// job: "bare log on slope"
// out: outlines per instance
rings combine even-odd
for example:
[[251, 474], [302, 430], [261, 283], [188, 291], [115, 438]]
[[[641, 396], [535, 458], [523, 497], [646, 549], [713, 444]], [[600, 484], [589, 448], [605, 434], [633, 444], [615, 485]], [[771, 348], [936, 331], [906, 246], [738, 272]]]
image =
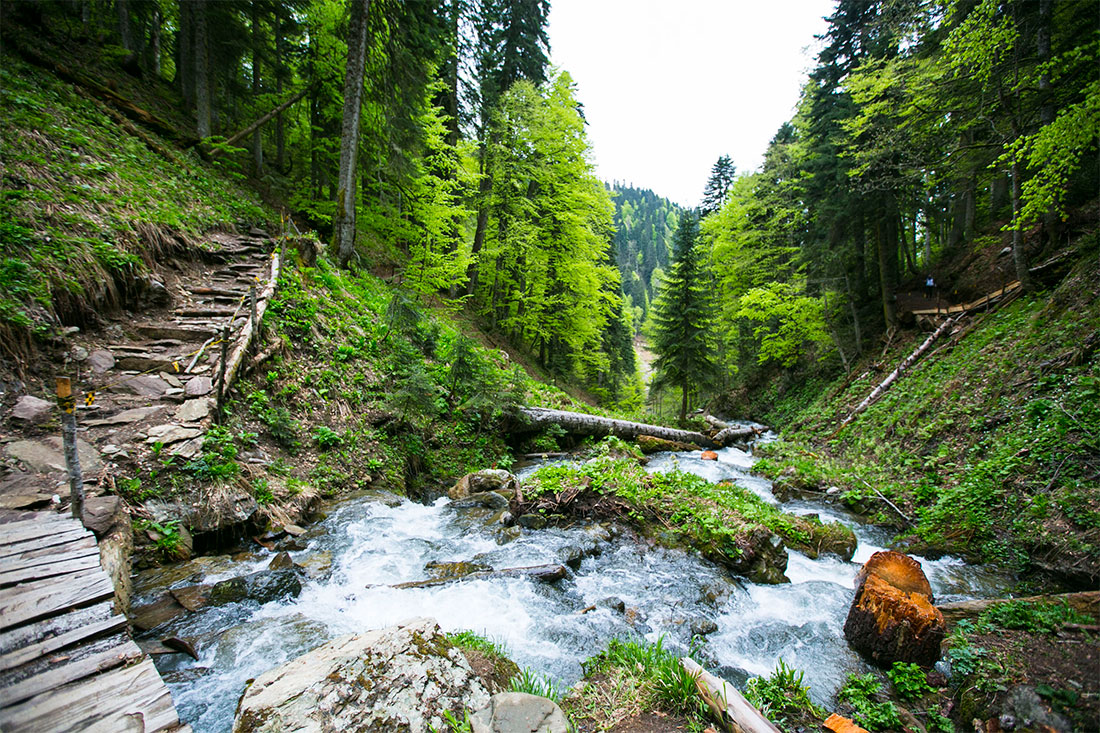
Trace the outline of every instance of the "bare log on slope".
[[838, 431], [851, 423], [854, 418], [877, 400], [903, 373], [907, 371], [932, 344], [957, 321], [958, 317], [952, 317], [947, 320], [934, 332], [869, 394], [838, 427]]
[[1011, 598], [986, 599], [962, 601], [942, 604], [937, 606], [948, 623], [953, 623], [963, 619], [975, 618], [991, 607], [1008, 602], [1043, 603], [1058, 603], [1066, 605], [1076, 611], [1094, 618], [1100, 618], [1100, 591], [1083, 591], [1079, 592], [1052, 595]]
[[734, 733], [780, 733], [779, 729], [769, 721], [735, 688], [723, 680], [709, 673], [693, 660], [686, 657], [680, 660], [684, 669], [693, 679], [699, 693], [720, 723], [724, 730]]
[[[227, 139], [223, 144], [227, 147], [233, 145], [242, 139], [250, 135], [287, 108], [303, 98], [315, 84], [310, 84], [254, 122], [239, 132]], [[211, 150], [210, 156], [215, 157], [220, 152], [221, 148]]]
[[715, 441], [701, 433], [602, 417], [581, 413], [535, 407], [518, 407], [518, 413], [531, 428], [540, 428], [550, 425], [557, 425], [572, 434], [598, 436], [612, 435], [627, 440], [634, 440], [641, 435], [649, 435], [666, 440], [684, 443], [691, 443], [707, 447], [716, 447]]
[[224, 393], [228, 393], [231, 386], [240, 369], [242, 361], [252, 342], [253, 338], [257, 336], [258, 326], [262, 321], [268, 305], [274, 293], [276, 283], [279, 275], [280, 261], [278, 253], [274, 253], [272, 258], [271, 273], [269, 281], [259, 297], [256, 309], [256, 318], [247, 320], [234, 350], [226, 362]]

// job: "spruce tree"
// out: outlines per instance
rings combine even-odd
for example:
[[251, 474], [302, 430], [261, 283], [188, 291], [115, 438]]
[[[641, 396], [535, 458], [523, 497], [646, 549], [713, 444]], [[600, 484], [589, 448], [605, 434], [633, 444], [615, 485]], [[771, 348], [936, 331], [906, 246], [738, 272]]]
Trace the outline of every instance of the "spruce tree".
[[713, 167], [704, 191], [701, 207], [701, 216], [705, 217], [716, 212], [721, 208], [736, 177], [736, 168], [728, 154], [719, 157]]
[[681, 423], [685, 420], [690, 397], [713, 384], [717, 371], [713, 349], [714, 305], [712, 297], [712, 279], [707, 271], [705, 254], [699, 240], [699, 229], [696, 214], [689, 212], [682, 214], [674, 239], [673, 259], [661, 287], [654, 314], [655, 330], [654, 350], [657, 355], [654, 365], [655, 375], [652, 386], [656, 388], [670, 386], [680, 388], [682, 397], [680, 415]]

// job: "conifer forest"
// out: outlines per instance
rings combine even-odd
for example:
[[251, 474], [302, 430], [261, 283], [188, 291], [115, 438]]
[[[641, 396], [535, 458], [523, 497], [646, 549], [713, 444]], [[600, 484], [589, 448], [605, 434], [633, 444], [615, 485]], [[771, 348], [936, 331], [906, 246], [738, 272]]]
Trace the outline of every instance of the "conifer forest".
[[[555, 48], [579, 16], [609, 44], [600, 62], [632, 90], [647, 56], [672, 66], [694, 57], [665, 6], [624, 3], [623, 12], [652, 15], [670, 46], [633, 47], [597, 6], [556, 16], [549, 0], [0, 0], [0, 731], [130, 730], [238, 733], [285, 730], [410, 731], [1087, 731], [1100, 729], [1100, 15], [1096, 0], [821, 0], [819, 32], [801, 39], [805, 73], [785, 81], [796, 101], [753, 161], [740, 154], [748, 117], [767, 113], [740, 85], [761, 68], [674, 66], [738, 105], [736, 115], [698, 120], [700, 101], [654, 77], [630, 102], [640, 131], [659, 106], [684, 118], [684, 136], [651, 134], [630, 153], [649, 178], [630, 181], [594, 141], [637, 132], [604, 129], [607, 99], [586, 95], [589, 69], [572, 69]], [[723, 136], [697, 177], [695, 200], [677, 200], [658, 151], [688, 151], [689, 120]], [[685, 0], [684, 16], [745, 17], [750, 11]], [[792, 36], [793, 25], [750, 29], [765, 39]]]

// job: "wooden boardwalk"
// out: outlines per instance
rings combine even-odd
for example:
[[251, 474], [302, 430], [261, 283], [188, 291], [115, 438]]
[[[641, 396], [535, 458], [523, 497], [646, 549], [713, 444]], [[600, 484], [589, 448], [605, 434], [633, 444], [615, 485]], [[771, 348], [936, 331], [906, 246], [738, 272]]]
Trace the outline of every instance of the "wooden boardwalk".
[[0, 524], [0, 730], [4, 733], [79, 731], [125, 732], [191, 731], [180, 723], [169, 692], [151, 661], [131, 640], [126, 618], [113, 610], [113, 585], [101, 566], [95, 536], [70, 517], [48, 512], [20, 515], [17, 520]]
[[910, 312], [915, 316], [931, 316], [944, 315], [948, 316], [973, 311], [992, 304], [1004, 296], [1009, 295], [1020, 289], [1021, 283], [1017, 280], [1004, 285], [1003, 287], [969, 303], [953, 305], [938, 305], [933, 308], [915, 309]]

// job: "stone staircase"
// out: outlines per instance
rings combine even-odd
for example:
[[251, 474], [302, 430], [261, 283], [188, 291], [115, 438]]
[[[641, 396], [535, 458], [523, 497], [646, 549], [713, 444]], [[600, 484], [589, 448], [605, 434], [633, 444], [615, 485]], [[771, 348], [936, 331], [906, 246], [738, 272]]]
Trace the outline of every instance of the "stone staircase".
[[[221, 330], [229, 328], [228, 354], [233, 352], [251, 317], [250, 288], [259, 296], [275, 273], [272, 267], [274, 240], [265, 232], [255, 229], [246, 234], [212, 234], [207, 240], [214, 245], [198, 262], [177, 262], [148, 283], [146, 299], [152, 306], [138, 313], [128, 312], [104, 319], [106, 326], [98, 330], [71, 334], [66, 367], [59, 372], [73, 377], [74, 393], [94, 396], [89, 405], [78, 400], [77, 415], [80, 455], [88, 494], [95, 495], [120, 472], [119, 464], [151, 452], [191, 459], [201, 451], [203, 437], [213, 418], [222, 349]], [[2, 417], [0, 432], [7, 473], [0, 473], [0, 509], [31, 509], [64, 502], [68, 493], [58, 433], [52, 425], [57, 409], [48, 394], [20, 395], [12, 412]]]

